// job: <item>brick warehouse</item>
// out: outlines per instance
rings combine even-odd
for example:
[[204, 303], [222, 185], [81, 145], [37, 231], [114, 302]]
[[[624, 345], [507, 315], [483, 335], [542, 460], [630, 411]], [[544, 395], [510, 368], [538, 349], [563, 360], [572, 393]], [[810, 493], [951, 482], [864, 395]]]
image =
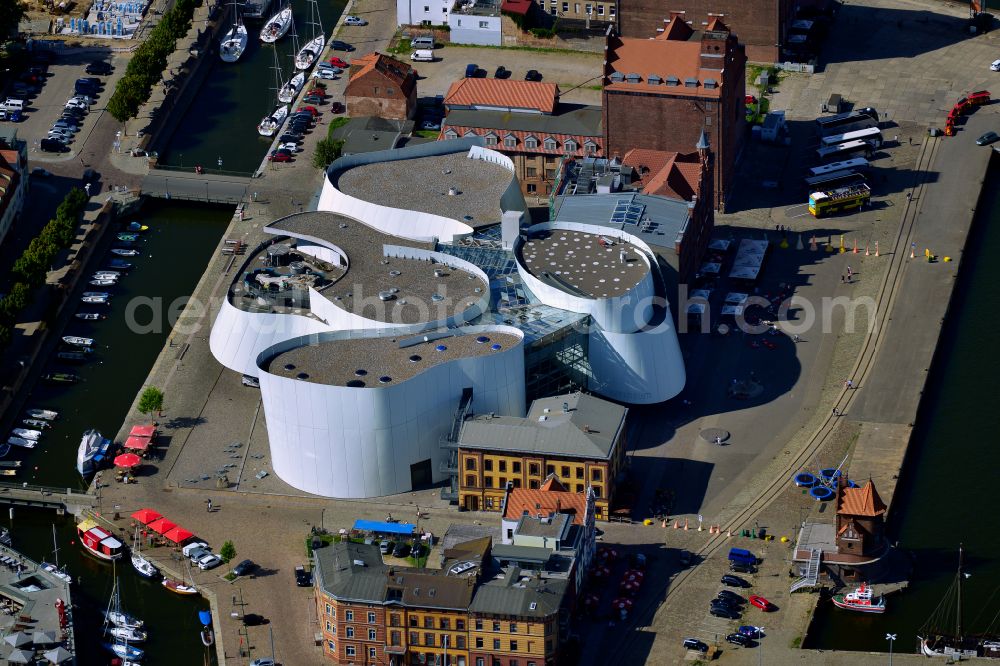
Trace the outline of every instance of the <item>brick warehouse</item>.
[[723, 211], [745, 136], [745, 78], [746, 56], [742, 45], [723, 22], [715, 18], [704, 31], [696, 31], [675, 16], [668, 29], [653, 39], [638, 39], [608, 34], [603, 84], [603, 115], [605, 156], [621, 158], [633, 148], [685, 153], [695, 150], [703, 133], [708, 140], [714, 181], [715, 207]]
[[[696, 30], [704, 29], [713, 18], [720, 18], [736, 32], [745, 46], [748, 58], [751, 62], [773, 63], [781, 61], [780, 52], [785, 43], [788, 26], [797, 5], [803, 5], [792, 0], [681, 0], [620, 0], [619, 29], [623, 36], [637, 38], [650, 38], [667, 29], [671, 14], [678, 13]], [[823, 3], [806, 2], [811, 5]]]

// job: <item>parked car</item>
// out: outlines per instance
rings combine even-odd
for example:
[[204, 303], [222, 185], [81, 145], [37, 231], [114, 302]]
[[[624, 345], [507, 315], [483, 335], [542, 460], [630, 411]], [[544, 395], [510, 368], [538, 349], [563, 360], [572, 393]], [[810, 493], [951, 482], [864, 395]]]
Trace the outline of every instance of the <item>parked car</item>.
[[295, 575], [296, 585], [302, 587], [307, 587], [312, 585], [312, 577], [311, 573], [305, 570], [304, 566], [298, 565], [295, 569]]
[[368, 21], [358, 16], [353, 15], [349, 15], [345, 17], [344, 24], [351, 26], [364, 26], [368, 25]]
[[747, 588], [752, 587], [750, 583], [744, 579], [733, 575], [727, 574], [722, 576], [721, 583], [730, 587], [736, 587]]
[[726, 636], [726, 642], [744, 647], [749, 647], [753, 645], [753, 639], [738, 633], [733, 633]]
[[85, 110], [89, 108], [89, 103], [83, 101], [79, 99], [74, 98], [69, 100], [65, 103], [64, 108], [75, 108]]
[[279, 144], [278, 149], [281, 150], [286, 150], [293, 154], [299, 152], [300, 148], [297, 142], [286, 142], [288, 143]]
[[428, 130], [438, 130], [441, 128], [441, 124], [439, 120], [428, 120], [430, 119], [421, 121], [421, 129]]
[[750, 638], [758, 639], [762, 637], [761, 628], [754, 626], [744, 625], [739, 627], [737, 631], [742, 635], [746, 636]]
[[199, 559], [197, 563], [199, 569], [204, 570], [212, 569], [222, 563], [222, 559], [217, 555], [210, 553], [209, 554]]
[[64, 132], [60, 130], [50, 130], [46, 138], [49, 139], [53, 139], [61, 142], [65, 144], [72, 142], [73, 138], [72, 133]]
[[684, 638], [682, 645], [685, 649], [698, 651], [704, 653], [708, 652], [709, 646], [704, 642], [694, 638]]
[[314, 118], [319, 115], [319, 110], [312, 106], [303, 106], [296, 109], [296, 114], [302, 113], [306, 113], [310, 114]]
[[186, 557], [190, 557], [191, 552], [199, 548], [208, 550], [208, 544], [200, 541], [196, 541], [185, 545], [182, 549], [182, 554]]
[[543, 77], [537, 70], [531, 69], [526, 73], [524, 81], [541, 81]]
[[112, 65], [105, 61], [95, 61], [87, 65], [85, 72], [88, 74], [97, 75], [109, 75], [112, 73], [113, 69]]
[[410, 555], [411, 549], [410, 544], [403, 542], [397, 544], [392, 553], [394, 557], [400, 558], [404, 558]]
[[260, 388], [259, 378], [249, 375], [243, 375], [241, 379], [242, 385], [254, 388]]
[[257, 565], [250, 559], [245, 559], [236, 565], [232, 570], [232, 574], [235, 576], [244, 576], [252, 572], [257, 569]]
[[187, 555], [190, 560], [192, 564], [197, 564], [200, 560], [206, 556], [211, 554], [210, 550], [206, 547], [199, 547], [191, 550]]
[[773, 606], [767, 599], [761, 596], [757, 595], [750, 595], [749, 600], [750, 604], [766, 612], [772, 610]]
[[302, 135], [298, 133], [286, 132], [279, 137], [279, 141], [281, 144], [290, 143], [298, 143], [302, 141]]
[[991, 131], [983, 134], [976, 140], [976, 144], [980, 146], [984, 146], [989, 145], [999, 140], [1000, 140], [1000, 136], [996, 131]]
[[261, 657], [263, 658], [258, 658], [251, 662], [250, 666], [276, 666], [276, 662], [272, 659], [268, 657]]
[[336, 80], [338, 77], [336, 73], [335, 74], [333, 70], [320, 68], [315, 71], [312, 76], [317, 79], [328, 80]]
[[348, 68], [348, 63], [342, 59], [335, 56], [330, 58], [327, 62], [330, 66], [339, 68], [343, 70]]
[[739, 613], [742, 610], [738, 604], [729, 600], [720, 598], [715, 598], [710, 601], [710, 608], [714, 608], [721, 607], [729, 609]]
[[712, 606], [709, 613], [714, 616], [727, 619], [736, 620], [740, 618], [740, 613], [732, 609], [720, 606]]
[[733, 602], [741, 605], [747, 602], [746, 598], [731, 591], [726, 589], [718, 591], [717, 598], [723, 598], [728, 599]]
[[310, 94], [311, 95], [306, 95], [303, 99], [304, 102], [311, 104], [322, 104], [324, 100], [324, 97], [318, 95]]
[[465, 78], [475, 78], [479, 69], [478, 65], [473, 63], [469, 63], [466, 67], [465, 72]]
[[387, 540], [383, 540], [379, 545], [380, 554], [385, 555], [391, 554], [392, 550], [394, 546], [393, 542]]
[[37, 177], [49, 177], [53, 174], [41, 167], [34, 167], [31, 171], [31, 175]]
[[268, 161], [279, 163], [292, 162], [292, 152], [283, 148], [272, 150], [268, 157]]
[[753, 574], [757, 572], [757, 568], [753, 565], [745, 562], [730, 562], [730, 571], [738, 573]]
[[499, 79], [508, 79], [511, 75], [511, 71], [507, 69], [502, 65], [497, 67], [494, 74], [494, 78]]
[[1000, 59], [993, 61], [990, 66], [990, 69], [993, 71], [1000, 72]]
[[340, 40], [332, 40], [330, 43], [330, 49], [336, 51], [354, 52], [355, 47], [347, 43]]

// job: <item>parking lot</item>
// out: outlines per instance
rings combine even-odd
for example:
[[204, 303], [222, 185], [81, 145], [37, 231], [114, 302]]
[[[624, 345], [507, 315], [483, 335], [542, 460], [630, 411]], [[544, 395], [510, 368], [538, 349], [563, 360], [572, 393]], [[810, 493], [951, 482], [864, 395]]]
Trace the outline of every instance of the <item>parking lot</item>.
[[91, 55], [57, 59], [49, 66], [37, 92], [25, 99], [25, 110], [22, 121], [16, 124], [19, 137], [27, 142], [33, 160], [50, 161], [70, 159], [84, 153], [91, 154], [95, 147], [85, 147], [100, 115], [104, 113], [105, 106], [122, 68], [117, 68], [111, 76], [98, 76], [102, 85], [88, 112], [82, 116], [72, 140], [68, 145], [70, 151], [66, 153], [41, 152], [40, 147], [41, 140], [46, 138], [55, 121], [62, 115], [67, 100], [74, 96], [74, 85], [77, 79], [93, 76], [86, 73], [86, 65], [97, 60], [110, 60], [110, 56]]
[[[432, 97], [445, 94], [453, 82], [464, 77], [467, 65], [475, 64], [492, 79], [498, 67], [502, 66], [509, 70], [511, 80], [523, 80], [528, 70], [535, 69], [542, 75], [542, 81], [557, 84], [562, 92], [561, 101], [588, 104], [600, 104], [600, 81], [602, 61], [601, 55], [592, 53], [543, 52], [525, 49], [504, 49], [462, 46], [448, 46], [434, 50], [436, 62], [412, 62], [419, 74], [417, 94], [421, 97]], [[400, 59], [408, 59], [409, 55], [399, 55]]]

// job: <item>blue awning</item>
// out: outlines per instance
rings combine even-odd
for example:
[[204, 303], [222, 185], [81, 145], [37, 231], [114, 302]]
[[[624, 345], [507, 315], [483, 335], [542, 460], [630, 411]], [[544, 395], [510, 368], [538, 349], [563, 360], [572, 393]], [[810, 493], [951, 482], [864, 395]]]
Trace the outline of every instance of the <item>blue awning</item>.
[[416, 531], [414, 524], [404, 523], [392, 523], [379, 521], [361, 520], [356, 520], [353, 527], [354, 530], [388, 534], [413, 535]]

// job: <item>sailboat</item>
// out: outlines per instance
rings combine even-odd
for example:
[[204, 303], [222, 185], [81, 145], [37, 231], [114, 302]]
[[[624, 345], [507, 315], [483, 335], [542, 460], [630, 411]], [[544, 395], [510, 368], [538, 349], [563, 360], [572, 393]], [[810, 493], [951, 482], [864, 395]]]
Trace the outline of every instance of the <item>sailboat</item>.
[[305, 70], [312, 66], [315, 61], [321, 54], [326, 42], [321, 20], [318, 9], [317, 0], [309, 0], [310, 12], [310, 18], [309, 25], [313, 25], [313, 36], [309, 42], [299, 51], [295, 58], [295, 67], [300, 70]]
[[220, 57], [224, 62], [233, 63], [239, 60], [246, 48], [248, 37], [247, 29], [243, 23], [238, 7], [233, 2], [234, 12], [234, 24], [220, 42]]
[[[161, 584], [167, 589], [177, 594], [184, 595], [194, 595], [199, 593], [193, 583], [190, 585], [183, 581], [178, 581], [164, 577]], [[188, 576], [186, 577], [190, 579], [189, 564], [185, 559], [185, 567], [188, 571]]]
[[136, 571], [142, 576], [148, 579], [155, 579], [160, 573], [157, 567], [141, 555], [141, 540], [138, 533], [139, 529], [137, 525], [135, 533], [131, 553], [131, 562]]
[[[266, 117], [258, 124], [257, 128], [259, 134], [266, 137], [270, 137], [275, 135], [281, 127], [288, 115], [288, 108], [282, 104], [270, 115]], [[276, 89], [281, 90], [285, 87], [282, 82], [282, 76], [277, 54], [277, 48], [273, 49], [274, 56], [275, 84]], [[279, 92], [278, 96], [280, 101], [281, 96]]]
[[53, 523], [52, 530], [54, 551], [53, 552], [55, 563], [41, 562], [40, 567], [55, 576], [63, 580], [68, 584], [72, 583], [72, 577], [59, 567], [58, 558], [58, 547], [56, 537], [55, 525]]
[[286, 83], [282, 87], [278, 94], [279, 101], [285, 104], [291, 104], [301, 89], [305, 81], [305, 75], [302, 71], [295, 75]]
[[288, 31], [293, 22], [293, 16], [291, 7], [286, 5], [267, 21], [260, 34], [260, 41], [267, 43], [273, 43], [282, 38]]
[[[965, 634], [963, 624], [962, 589], [963, 579], [969, 576], [963, 572], [964, 558], [964, 548], [960, 544], [958, 568], [955, 580], [932, 615], [922, 628], [918, 637], [921, 653], [929, 657], [946, 657], [959, 659], [981, 656], [982, 651], [991, 649], [997, 638], [977, 637]], [[953, 617], [955, 625], [947, 626]], [[954, 609], [949, 607], [954, 599]]]
[[143, 650], [130, 644], [146, 638], [146, 632], [142, 631], [137, 627], [122, 626], [111, 619], [128, 617], [122, 610], [117, 577], [114, 573], [113, 590], [105, 616], [104, 630], [110, 640], [102, 643], [105, 648], [122, 659], [136, 661], [141, 660], [145, 654]]

